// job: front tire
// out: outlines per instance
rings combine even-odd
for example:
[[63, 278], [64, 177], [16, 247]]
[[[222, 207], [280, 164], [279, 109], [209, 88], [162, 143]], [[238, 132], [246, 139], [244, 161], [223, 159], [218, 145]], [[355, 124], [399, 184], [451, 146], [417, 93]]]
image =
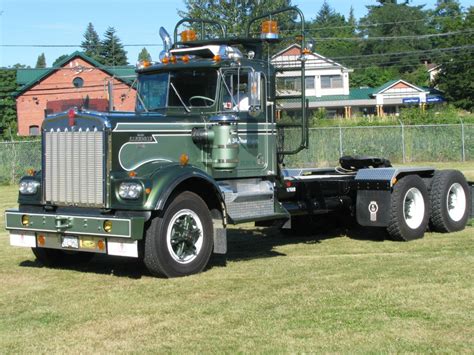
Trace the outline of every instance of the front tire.
[[213, 247], [213, 227], [211, 214], [205, 202], [197, 195], [191, 192], [183, 192], [174, 198], [166, 208], [162, 217], [157, 216], [151, 222], [147, 230], [145, 239], [144, 262], [149, 271], [155, 276], [170, 277], [177, 277], [200, 273], [208, 263]]
[[409, 175], [400, 179], [393, 189], [391, 200], [391, 218], [387, 230], [389, 235], [393, 240], [400, 241], [409, 241], [423, 237], [428, 224], [430, 212], [430, 205], [428, 191], [422, 179], [416, 175]]
[[469, 215], [469, 205], [468, 201], [470, 201], [469, 187], [463, 174], [456, 170], [436, 171], [433, 178], [430, 191], [430, 196], [432, 207], [432, 211], [430, 219], [431, 228], [435, 231], [440, 232], [450, 232], [459, 231], [465, 228]]

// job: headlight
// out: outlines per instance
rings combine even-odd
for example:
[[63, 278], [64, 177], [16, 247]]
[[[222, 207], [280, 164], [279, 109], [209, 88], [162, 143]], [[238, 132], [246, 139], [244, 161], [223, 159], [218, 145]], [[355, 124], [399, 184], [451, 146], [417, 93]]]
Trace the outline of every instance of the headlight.
[[32, 195], [36, 194], [40, 185], [41, 184], [37, 181], [33, 180], [22, 180], [20, 183], [19, 188], [19, 192], [22, 194], [28, 195]]
[[141, 195], [143, 189], [141, 184], [137, 183], [129, 182], [125, 182], [120, 184], [119, 191], [119, 196], [123, 199], [138, 199]]

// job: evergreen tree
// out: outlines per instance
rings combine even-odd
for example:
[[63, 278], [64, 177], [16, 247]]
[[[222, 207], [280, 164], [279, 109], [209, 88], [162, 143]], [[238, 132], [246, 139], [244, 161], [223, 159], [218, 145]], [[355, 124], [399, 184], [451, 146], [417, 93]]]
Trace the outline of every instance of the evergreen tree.
[[[383, 54], [369, 59], [374, 65], [386, 67], [396, 66], [399, 72], [403, 73], [415, 70], [425, 57], [422, 52], [431, 48], [431, 44], [429, 40], [419, 40], [417, 36], [428, 34], [429, 30], [427, 25], [428, 19], [427, 12], [423, 10], [423, 6], [411, 6], [406, 2], [401, 4], [391, 1], [383, 1], [380, 5], [368, 6], [368, 14], [362, 18], [360, 22], [362, 35], [368, 40], [364, 42], [363, 50], [363, 54]], [[370, 37], [391, 37], [390, 39], [384, 40], [371, 40]], [[399, 53], [402, 52], [409, 52], [405, 55], [396, 54], [390, 55], [390, 53]], [[402, 38], [396, 39], [402, 36], [412, 36], [411, 39]]]
[[46, 68], [46, 61], [44, 53], [41, 53], [38, 57], [35, 68]]
[[[436, 83], [441, 91], [443, 91], [448, 101], [461, 108], [472, 111], [474, 110], [474, 67], [472, 64], [472, 57], [473, 51], [470, 46], [474, 43], [474, 36], [471, 32], [458, 37], [453, 44], [457, 45], [460, 49], [455, 51], [444, 52], [443, 56], [439, 57], [440, 71], [436, 79]], [[471, 31], [474, 29], [474, 7], [472, 6], [468, 9], [462, 24], [462, 30]]]
[[128, 64], [127, 57], [127, 53], [124, 49], [122, 44], [119, 38], [116, 34], [116, 31], [114, 27], [109, 27], [105, 33], [103, 41], [101, 43], [100, 62], [107, 66], [122, 66]]
[[81, 44], [81, 47], [86, 55], [96, 60], [100, 61], [101, 57], [100, 55], [101, 51], [101, 44], [100, 39], [92, 24], [93, 23], [89, 23], [87, 28], [84, 34], [84, 39]]
[[11, 140], [10, 139], [16, 136], [17, 128], [16, 103], [13, 94], [17, 88], [16, 79], [16, 70], [8, 69], [0, 69], [0, 138]]
[[64, 54], [60, 56], [54, 61], [52, 66], [54, 67], [55, 66], [63, 60], [68, 57], [70, 56], [68, 54]]
[[[338, 38], [352, 38], [356, 39], [356, 22], [352, 8], [347, 22], [343, 15], [337, 12], [325, 1], [324, 1], [314, 20], [309, 25], [311, 36], [315, 38], [317, 44], [314, 50], [318, 53], [328, 57], [352, 56], [359, 53], [358, 41], [345, 40]], [[353, 64], [350, 62], [343, 63], [347, 65]]]
[[[258, 1], [240, 0], [184, 0], [186, 10], [177, 12], [181, 17], [202, 18], [220, 21], [225, 25], [229, 36], [244, 36], [249, 19], [280, 8], [291, 6], [291, 0], [262, 0]], [[285, 29], [289, 29], [291, 20], [294, 14], [289, 13], [278, 16], [279, 26]], [[214, 27], [208, 27], [210, 35], [216, 35], [217, 31]]]
[[138, 57], [138, 62], [145, 61], [151, 62], [152, 60], [150, 53], [148, 52], [146, 48], [143, 48], [139, 54]]

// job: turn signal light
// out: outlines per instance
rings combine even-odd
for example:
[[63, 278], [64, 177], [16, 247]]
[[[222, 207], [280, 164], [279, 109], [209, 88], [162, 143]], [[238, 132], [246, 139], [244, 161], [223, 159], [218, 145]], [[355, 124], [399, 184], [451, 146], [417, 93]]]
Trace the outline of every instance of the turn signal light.
[[97, 245], [98, 249], [102, 251], [103, 250], [105, 250], [105, 244], [104, 240], [99, 240], [97, 243]]
[[28, 226], [30, 222], [29, 217], [28, 215], [23, 215], [21, 219], [21, 222], [23, 226]]
[[106, 220], [105, 222], [104, 220], [103, 227], [104, 231], [107, 231], [105, 232], [110, 233], [112, 230], [112, 221], [108, 220]]
[[43, 246], [45, 245], [45, 236], [43, 235], [39, 235], [37, 238], [38, 245]]
[[221, 56], [219, 55], [214, 55], [213, 60], [217, 62], [221, 60]]

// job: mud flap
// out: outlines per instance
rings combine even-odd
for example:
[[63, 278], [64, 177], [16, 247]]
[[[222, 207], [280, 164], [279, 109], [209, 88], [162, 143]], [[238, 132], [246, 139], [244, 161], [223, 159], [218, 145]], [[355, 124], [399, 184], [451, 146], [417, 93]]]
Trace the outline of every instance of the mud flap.
[[356, 212], [357, 221], [361, 226], [383, 227], [387, 227], [389, 223], [391, 212], [391, 195], [390, 191], [359, 190], [357, 193]]
[[226, 231], [227, 231], [223, 224], [223, 222], [221, 218], [213, 218], [214, 240], [214, 248], [213, 253], [218, 254], [226, 254], [227, 252], [227, 238]]

